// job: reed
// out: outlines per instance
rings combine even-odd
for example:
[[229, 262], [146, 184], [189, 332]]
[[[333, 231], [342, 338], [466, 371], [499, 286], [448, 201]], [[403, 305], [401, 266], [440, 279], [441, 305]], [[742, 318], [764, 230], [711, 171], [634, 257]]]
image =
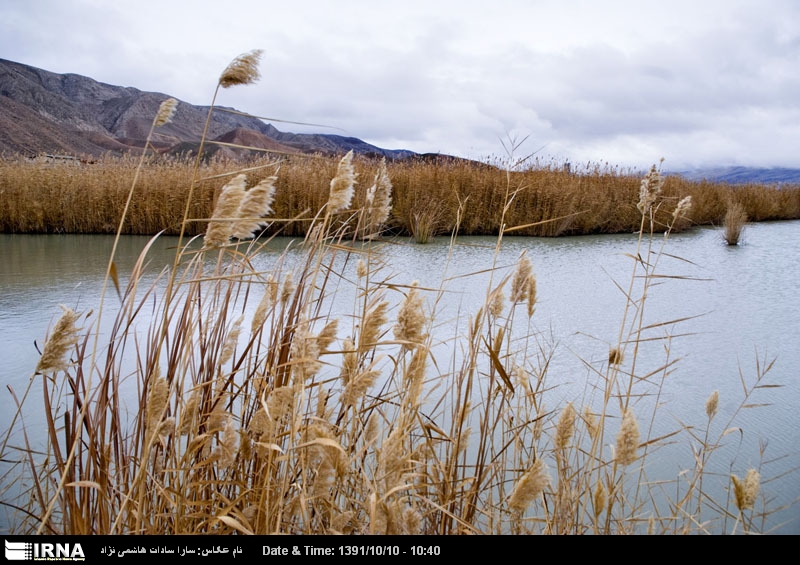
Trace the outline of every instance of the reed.
[[[646, 300], [666, 278], [658, 268], [670, 234], [692, 213], [701, 193], [679, 194], [677, 189], [693, 187], [664, 177], [655, 166], [643, 180], [597, 171], [567, 182], [596, 188], [569, 195], [548, 189], [564, 172], [535, 170], [519, 174], [460, 164], [383, 163], [347, 155], [334, 159], [291, 157], [254, 171], [221, 163], [178, 169], [195, 189], [164, 224], [192, 236], [177, 248], [173, 267], [147, 287], [142, 283], [150, 241], [120, 292], [120, 308], [81, 313], [69, 311], [53, 330], [31, 380], [31, 393], [14, 402], [18, 409], [36, 395], [47, 436], [43, 445], [34, 444], [19, 421], [8, 431], [0, 454], [23, 485], [7, 506], [17, 510], [12, 533], [95, 534], [585, 534], [759, 532], [759, 519], [773, 510], [760, 492], [761, 474], [731, 475], [730, 489], [712, 489], [708, 468], [738, 416], [768, 385], [769, 363], [760, 365], [754, 378], [743, 378], [743, 399], [726, 399], [724, 411], [717, 394], [698, 407], [700, 424], [685, 423], [656, 438], [653, 425], [664, 411], [659, 392], [674, 363], [663, 328], [681, 321], [645, 322]], [[555, 347], [536, 327], [536, 280], [534, 264], [524, 253], [512, 268], [496, 263], [504, 234], [579, 229], [601, 193], [626, 212], [606, 226], [621, 229], [637, 217], [630, 281], [617, 283], [627, 300], [607, 359], [585, 361], [592, 382], [585, 397], [565, 401], [557, 396], [550, 369]], [[443, 265], [440, 287], [396, 284], [384, 253], [386, 242], [429, 193], [442, 197], [442, 225], [456, 247], [461, 229], [498, 233], [483, 303], [458, 315], [453, 335], [439, 336], [440, 307], [448, 292], [448, 264]], [[674, 477], [652, 477], [645, 462], [656, 450], [683, 438], [694, 450], [690, 467]], [[271, 233], [302, 232], [298, 260], [290, 261], [287, 250], [267, 272], [254, 269], [254, 260]], [[166, 166], [145, 158], [139, 179], [128, 189], [134, 213], [150, 166]], [[654, 342], [666, 352], [662, 366], [645, 366], [640, 351]], [[711, 420], [727, 417], [719, 437], [711, 435]], [[109, 331], [97, 331], [102, 315], [109, 316]], [[236, 64], [232, 85], [244, 83]], [[353, 297], [342, 315], [342, 295]], [[373, 191], [358, 180], [375, 178]], [[81, 316], [92, 324], [78, 329]]]
[[743, 232], [748, 219], [747, 213], [743, 205], [736, 201], [729, 205], [723, 221], [723, 238], [727, 244], [731, 246], [739, 244]]
[[[365, 213], [357, 230], [367, 232], [373, 220], [394, 234], [412, 237], [419, 241], [451, 234], [457, 224], [460, 235], [498, 235], [506, 186], [509, 182], [518, 190], [505, 215], [508, 226], [516, 226], [513, 235], [550, 236], [636, 232], [640, 217], [636, 205], [642, 173], [587, 163], [568, 172], [555, 163], [531, 161], [526, 169], [507, 172], [495, 165], [451, 159], [424, 160], [419, 158], [385, 162], [382, 176], [380, 160], [354, 155], [351, 163], [359, 182], [354, 186], [353, 203]], [[216, 181], [231, 170], [251, 169], [247, 179], [252, 186], [272, 175], [272, 165], [280, 157], [282, 166], [275, 182], [274, 217], [286, 219], [305, 218], [291, 223], [273, 223], [266, 232], [303, 237], [310, 224], [310, 216], [322, 207], [330, 195], [326, 187], [335, 174], [340, 156], [264, 156], [239, 163], [219, 154], [196, 164], [196, 157], [148, 153], [136, 181], [137, 197], [131, 201], [122, 234], [179, 234], [194, 166], [199, 167], [187, 219], [209, 219], [221, 187]], [[17, 157], [0, 158], [4, 207], [0, 207], [0, 231], [7, 233], [114, 233], [140, 158], [106, 156], [91, 164], [44, 163]], [[721, 226], [730, 200], [740, 201], [750, 221], [800, 219], [800, 186], [732, 185], [667, 176], [663, 185], [664, 206], [659, 207], [654, 218], [662, 230], [670, 224], [674, 233], [698, 226]], [[677, 221], [670, 217], [680, 199], [690, 196], [692, 208]], [[391, 203], [382, 202], [377, 191], [383, 179], [391, 179]], [[184, 224], [187, 236], [202, 234], [206, 225], [199, 220]]]

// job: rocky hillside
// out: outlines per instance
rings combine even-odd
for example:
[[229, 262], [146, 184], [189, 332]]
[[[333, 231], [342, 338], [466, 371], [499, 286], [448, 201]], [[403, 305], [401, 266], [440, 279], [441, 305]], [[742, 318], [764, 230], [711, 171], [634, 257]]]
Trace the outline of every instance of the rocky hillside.
[[[19, 154], [34, 156], [44, 153], [90, 158], [109, 153], [140, 152], [143, 146], [159, 104], [170, 95], [101, 83], [87, 77], [75, 74], [58, 74], [0, 58], [0, 155]], [[244, 145], [281, 152], [340, 154], [352, 150], [357, 153], [372, 154], [389, 158], [403, 158], [414, 154], [410, 151], [381, 149], [356, 138], [322, 134], [299, 134], [283, 132], [259, 119], [215, 108], [207, 139], [235, 145]], [[171, 123], [158, 129], [152, 144], [161, 152], [184, 153], [196, 150], [202, 135], [209, 107], [179, 102], [176, 114]], [[223, 151], [232, 156], [241, 156], [247, 153], [229, 146], [211, 144], [208, 152]]]

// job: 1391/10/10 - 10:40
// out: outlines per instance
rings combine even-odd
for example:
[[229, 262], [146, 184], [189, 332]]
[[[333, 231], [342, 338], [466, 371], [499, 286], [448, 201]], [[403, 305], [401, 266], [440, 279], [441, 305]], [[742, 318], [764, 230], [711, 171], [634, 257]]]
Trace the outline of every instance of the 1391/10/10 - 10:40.
[[402, 551], [399, 546], [388, 546], [352, 545], [338, 546], [339, 555], [344, 556], [394, 556], [409, 553], [414, 556], [438, 556], [441, 552], [440, 546], [436, 545], [425, 546], [419, 545], [410, 546], [407, 551]]

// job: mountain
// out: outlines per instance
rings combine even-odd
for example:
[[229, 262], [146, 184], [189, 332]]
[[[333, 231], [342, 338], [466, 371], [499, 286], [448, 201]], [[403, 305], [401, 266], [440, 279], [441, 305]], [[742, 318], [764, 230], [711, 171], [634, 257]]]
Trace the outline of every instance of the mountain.
[[[41, 153], [62, 154], [89, 158], [111, 153], [141, 152], [160, 103], [171, 96], [162, 93], [141, 91], [135, 88], [110, 85], [76, 74], [59, 74], [0, 58], [0, 154], [21, 154], [33, 157]], [[232, 156], [242, 156], [250, 152], [229, 145], [244, 145], [280, 152], [342, 154], [348, 151], [396, 159], [415, 155], [411, 151], [382, 149], [356, 138], [324, 134], [300, 134], [283, 132], [257, 118], [244, 115], [231, 108], [215, 107], [206, 139], [221, 142], [207, 145], [208, 153], [222, 151]], [[152, 137], [152, 145], [161, 152], [185, 153], [197, 150], [205, 125], [209, 108], [179, 101], [172, 123], [159, 127]]]
[[745, 184], [749, 183], [766, 184], [800, 184], [800, 169], [788, 168], [760, 168], [737, 166], [728, 167], [710, 168], [679, 172], [677, 174], [690, 180], [697, 181], [705, 180], [713, 182], [720, 182], [732, 184]]

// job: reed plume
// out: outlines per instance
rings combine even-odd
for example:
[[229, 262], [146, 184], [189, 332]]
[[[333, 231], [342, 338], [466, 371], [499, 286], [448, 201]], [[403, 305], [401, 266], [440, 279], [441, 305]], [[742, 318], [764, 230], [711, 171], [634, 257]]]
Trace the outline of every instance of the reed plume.
[[569, 444], [574, 432], [577, 414], [572, 402], [569, 402], [562, 411], [557, 424], [555, 440], [555, 445], [557, 453], [563, 451]]
[[588, 406], [585, 406], [583, 414], [583, 419], [587, 430], [591, 439], [594, 440], [599, 430], [599, 425], [598, 418], [591, 410]]
[[529, 288], [529, 280], [533, 275], [532, 263], [524, 250], [520, 255], [512, 282], [510, 300], [515, 304], [527, 300]]
[[354, 188], [356, 176], [352, 162], [353, 156], [353, 152], [351, 149], [340, 161], [337, 167], [337, 172], [335, 177], [331, 180], [328, 204], [328, 212], [332, 214], [346, 209], [350, 206], [354, 193]]
[[502, 315], [505, 305], [505, 294], [503, 288], [502, 283], [490, 293], [488, 311], [492, 317], [496, 318]]
[[421, 343], [426, 339], [427, 335], [424, 330], [426, 322], [426, 317], [423, 310], [423, 299], [418, 290], [418, 282], [414, 280], [406, 297], [401, 306], [394, 329], [394, 335], [397, 340], [403, 343], [404, 348], [409, 348]]
[[692, 196], [684, 196], [678, 203], [673, 213], [673, 221], [676, 221], [681, 218], [685, 217], [691, 208], [692, 204]]
[[736, 506], [741, 511], [748, 509], [752, 509], [755, 503], [760, 487], [760, 474], [754, 469], [750, 469], [747, 473], [744, 480], [739, 479], [737, 475], [731, 475], [734, 488], [734, 493]]
[[364, 352], [375, 346], [378, 342], [383, 326], [388, 320], [387, 316], [388, 302], [382, 299], [382, 296], [379, 296], [370, 303], [364, 316], [363, 326], [358, 341], [358, 351]]
[[256, 49], [249, 52], [239, 55], [228, 65], [219, 78], [218, 84], [223, 88], [227, 88], [237, 85], [245, 85], [253, 83], [260, 79], [260, 73], [258, 67], [263, 50]]
[[268, 223], [261, 218], [272, 213], [272, 205], [274, 200], [276, 176], [269, 176], [245, 192], [236, 213], [237, 220], [232, 227], [232, 237], [243, 240], [254, 236], [256, 232]]
[[364, 237], [369, 238], [377, 236], [387, 221], [391, 212], [392, 198], [392, 184], [387, 171], [385, 158], [382, 158], [372, 186], [367, 190], [366, 197], [366, 205], [368, 216]]
[[233, 417], [229, 414], [226, 419], [222, 430], [222, 434], [218, 441], [217, 445], [212, 452], [211, 458], [218, 462], [219, 468], [223, 469], [227, 469], [233, 466], [239, 447], [239, 432], [235, 424]]
[[164, 377], [158, 377], [153, 383], [147, 397], [146, 414], [146, 428], [152, 433], [156, 432], [164, 414], [168, 403], [169, 393], [169, 385]]
[[650, 170], [640, 183], [640, 198], [637, 207], [642, 214], [647, 214], [651, 209], [662, 190], [665, 181], [664, 177], [654, 164]]
[[232, 220], [236, 218], [241, 203], [245, 195], [246, 175], [239, 174], [226, 184], [222, 189], [204, 237], [205, 247], [219, 247], [227, 244], [233, 233], [233, 225]]
[[75, 325], [80, 315], [72, 309], [62, 305], [62, 314], [57, 321], [51, 335], [46, 342], [41, 356], [36, 367], [36, 373], [53, 373], [66, 370], [68, 366], [67, 357], [68, 350], [77, 343], [80, 329]]
[[178, 101], [173, 98], [168, 98], [161, 103], [154, 122], [154, 127], [161, 127], [171, 122], [177, 109]]
[[705, 411], [709, 419], [713, 418], [716, 414], [718, 409], [719, 397], [719, 393], [716, 389], [709, 397], [706, 402], [705, 407]]
[[621, 465], [625, 466], [634, 462], [637, 457], [637, 451], [639, 446], [640, 436], [638, 424], [632, 410], [629, 407], [624, 413], [620, 429], [616, 439], [616, 459]]
[[516, 484], [508, 503], [509, 510], [520, 514], [526, 511], [530, 504], [550, 486], [550, 480], [547, 467], [542, 458], [537, 458], [533, 465], [522, 476]]
[[593, 505], [595, 518], [599, 517], [599, 516], [606, 507], [608, 498], [607, 497], [607, 491], [602, 481], [598, 480], [593, 494]]

